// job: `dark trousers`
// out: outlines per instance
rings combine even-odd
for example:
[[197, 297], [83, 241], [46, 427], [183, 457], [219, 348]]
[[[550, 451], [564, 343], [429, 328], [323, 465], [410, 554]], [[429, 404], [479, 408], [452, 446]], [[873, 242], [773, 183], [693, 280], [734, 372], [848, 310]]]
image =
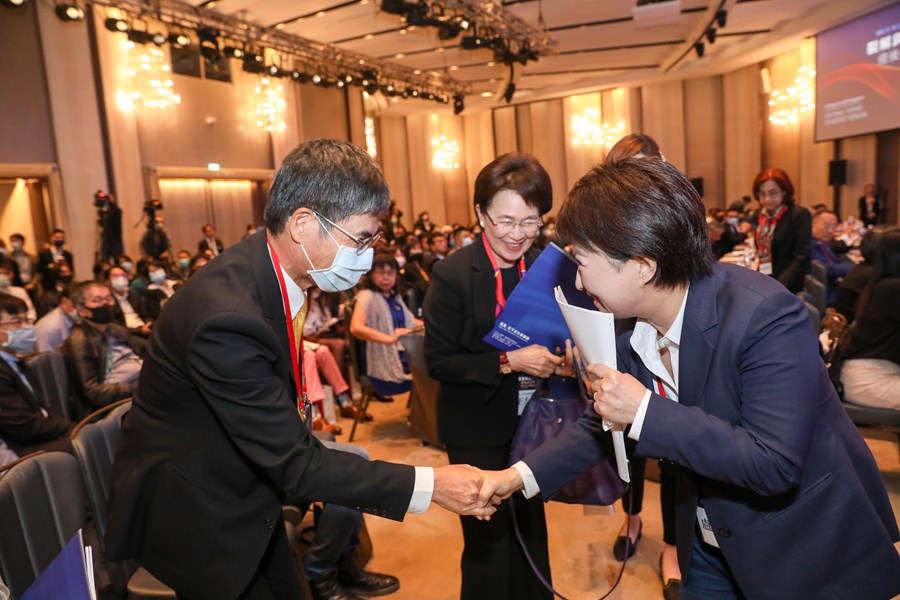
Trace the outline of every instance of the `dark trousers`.
[[[677, 480], [677, 467], [666, 461], [660, 461], [660, 498], [663, 526], [663, 539], [665, 543], [676, 546], [675, 535], [675, 504]], [[627, 444], [628, 456], [631, 467], [631, 483], [622, 498], [621, 505], [626, 514], [637, 515], [641, 513], [644, 490], [644, 481], [647, 458], [633, 455], [634, 444]]]
[[238, 600], [301, 600], [305, 598], [292, 558], [284, 523], [279, 521], [276, 525], [264, 556], [248, 586], [240, 596]]
[[[489, 521], [482, 521], [473, 517], [461, 516], [464, 544], [461, 562], [462, 578], [461, 600], [509, 600], [548, 599], [552, 597], [535, 575], [516, 538], [509, 502], [515, 502], [516, 521], [532, 558], [545, 578], [550, 581], [549, 554], [547, 544], [547, 531], [542, 500], [539, 496], [528, 500], [519, 494], [515, 494], [506, 502], [502, 503]], [[452, 464], [469, 464], [483, 469], [498, 470], [508, 467], [509, 447], [471, 448], [448, 445], [448, 457]]]

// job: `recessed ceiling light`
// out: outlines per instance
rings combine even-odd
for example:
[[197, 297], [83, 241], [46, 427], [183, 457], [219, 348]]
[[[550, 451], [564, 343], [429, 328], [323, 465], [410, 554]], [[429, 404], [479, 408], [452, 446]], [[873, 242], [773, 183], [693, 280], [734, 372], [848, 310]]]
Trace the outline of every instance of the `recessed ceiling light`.
[[493, 93], [489, 91], [484, 91], [486, 92], [482, 92], [481, 95], [483, 97], [492, 97], [493, 95]]

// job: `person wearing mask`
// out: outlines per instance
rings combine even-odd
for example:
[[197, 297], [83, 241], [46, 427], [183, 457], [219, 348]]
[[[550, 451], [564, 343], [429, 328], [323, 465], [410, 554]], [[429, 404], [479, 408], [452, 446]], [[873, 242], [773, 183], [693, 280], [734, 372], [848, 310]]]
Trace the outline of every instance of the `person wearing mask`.
[[207, 250], [211, 251], [212, 256], [216, 257], [224, 251], [224, 247], [220, 239], [216, 235], [216, 230], [211, 224], [207, 224], [202, 227], [203, 238], [198, 243], [198, 253], [202, 253]]
[[114, 262], [124, 270], [130, 282], [134, 275], [134, 263], [130, 256], [126, 255], [122, 255]]
[[781, 169], [769, 168], [758, 173], [753, 182], [753, 192], [761, 206], [755, 236], [756, 247], [759, 255], [759, 271], [776, 279], [792, 292], [796, 293], [803, 289], [805, 275], [810, 272], [810, 250], [812, 242], [811, 213], [795, 203], [793, 185], [787, 173]]
[[120, 267], [111, 267], [106, 274], [105, 280], [116, 303], [114, 307], [114, 321], [126, 327], [130, 333], [144, 337], [148, 337], [152, 326], [152, 321], [142, 318], [142, 301], [130, 288], [126, 272]]
[[10, 248], [9, 257], [17, 266], [17, 279], [13, 284], [24, 288], [33, 299], [37, 292], [37, 284], [39, 280], [36, 257], [27, 253], [24, 247], [25, 239], [23, 235], [19, 233], [13, 233], [10, 237]]
[[183, 598], [303, 598], [281, 517], [284, 498], [289, 494], [304, 500], [338, 504], [396, 520], [428, 508], [430, 501], [458, 512], [492, 516], [494, 507], [470, 505], [484, 479], [479, 470], [455, 465], [425, 468], [374, 461], [324, 448], [310, 433], [301, 415], [306, 414], [299, 353], [306, 292], [315, 285], [327, 293], [348, 290], [369, 270], [380, 219], [389, 207], [388, 188], [380, 169], [365, 151], [348, 142], [321, 139], [305, 141], [288, 154], [273, 181], [264, 213], [266, 227], [201, 269], [168, 303], [154, 329], [132, 408], [123, 424], [112, 469], [105, 554], [112, 561], [134, 559]]
[[[484, 469], [502, 469], [508, 465], [510, 448], [519, 420], [520, 404], [534, 392], [535, 378], [550, 377], [564, 360], [539, 344], [508, 352], [500, 352], [482, 339], [491, 330], [505, 302], [539, 252], [530, 249], [542, 225], [541, 217], [552, 208], [552, 189], [549, 175], [536, 159], [529, 155], [505, 154], [483, 167], [474, 184], [474, 209], [484, 233], [477, 241], [435, 265], [424, 306], [426, 362], [430, 376], [441, 384], [437, 395], [437, 427], [439, 440], [446, 445], [450, 464], [471, 464]], [[508, 504], [503, 504], [489, 522], [462, 517], [463, 544], [461, 600], [520, 600], [552, 597], [539, 582], [514, 535], [512, 514]], [[529, 500], [513, 498], [517, 522], [529, 552], [543, 576], [549, 580], [550, 569], [544, 508], [539, 499]]]
[[475, 241], [475, 236], [470, 229], [463, 227], [459, 227], [454, 230], [453, 239], [454, 239], [453, 250], [449, 252], [451, 254], [471, 244]]
[[424, 211], [419, 214], [417, 221], [414, 224], [414, 231], [417, 233], [425, 232], [430, 233], [435, 229], [435, 225], [430, 219], [430, 214], [426, 211]]
[[140, 245], [143, 255], [153, 260], [164, 260], [170, 257], [171, 242], [165, 226], [164, 218], [160, 215], [156, 215], [142, 238]]
[[423, 259], [423, 250], [421, 245], [417, 238], [413, 238], [406, 250], [407, 263], [403, 273], [403, 280], [406, 287], [414, 291], [416, 307], [419, 307], [418, 317], [422, 316], [421, 310], [424, 305], [424, 299], [428, 289], [431, 277], [428, 271], [424, 267], [422, 263]]
[[16, 454], [23, 455], [38, 451], [60, 451], [72, 453], [73, 449], [68, 435], [73, 425], [65, 419], [51, 416], [41, 404], [34, 386], [29, 380], [21, 358], [35, 351], [36, 339], [35, 327], [26, 315], [26, 308], [21, 299], [0, 292], [0, 436]]
[[72, 268], [74, 264], [73, 255], [65, 248], [66, 240], [66, 234], [64, 230], [57, 228], [52, 231], [49, 245], [38, 253], [38, 271], [41, 276], [43, 281], [49, 283], [42, 283], [45, 287], [54, 285], [51, 276], [51, 269], [56, 265], [63, 262], [67, 264]]
[[882, 235], [891, 229], [885, 226], [876, 226], [867, 230], [860, 243], [860, 253], [863, 259], [861, 263], [857, 264], [841, 281], [836, 293], [835, 310], [845, 317], [848, 325], [855, 319], [858, 300], [862, 292], [874, 274], [878, 248]]
[[859, 405], [900, 411], [900, 301], [900, 229], [895, 228], [883, 234], [878, 245], [874, 274], [860, 296], [853, 325], [846, 331], [841, 374], [845, 400]]
[[160, 261], [152, 261], [148, 267], [148, 278], [149, 282], [144, 297], [144, 313], [146, 318], [152, 321], [157, 319], [163, 306], [174, 294], [178, 286], [178, 282], [168, 277], [167, 268], [167, 263]]
[[70, 335], [72, 330], [81, 320], [77, 310], [68, 295], [62, 295], [59, 300], [59, 305], [51, 310], [37, 321], [35, 325], [37, 340], [37, 348], [38, 352], [59, 351], [61, 346]]
[[863, 189], [863, 194], [859, 199], [859, 211], [860, 219], [866, 227], [884, 224], [885, 211], [883, 195], [879, 194], [875, 185], [870, 183], [865, 185]]
[[174, 275], [181, 280], [186, 280], [189, 276], [190, 269], [191, 255], [187, 250], [180, 250], [177, 254], [175, 263], [173, 266]]
[[637, 453], [669, 460], [677, 470], [676, 521], [682, 600], [763, 598], [893, 598], [900, 592], [900, 557], [895, 547], [900, 535], [882, 475], [865, 441], [846, 413], [828, 375], [804, 302], [771, 278], [745, 268], [712, 260], [701, 199], [685, 175], [664, 161], [628, 160], [594, 167], [574, 186], [558, 216], [559, 235], [570, 242], [578, 268], [575, 284], [592, 296], [598, 308], [616, 317], [617, 370], [602, 364], [587, 365], [594, 405], [557, 437], [498, 475], [488, 474], [482, 496], [498, 499], [520, 489], [548, 500], [566, 483], [608, 456], [603, 420], [626, 425], [626, 435], [637, 442]]
[[189, 261], [188, 278], [189, 278], [195, 274], [198, 270], [209, 262], [209, 259], [205, 255], [201, 254], [197, 254], [191, 258], [190, 263]]
[[132, 397], [136, 389], [138, 376], [142, 365], [142, 356], [147, 341], [132, 335], [122, 326], [112, 321], [115, 301], [108, 287], [101, 283], [91, 281], [78, 284], [70, 296], [81, 318], [62, 347], [62, 352], [68, 361], [74, 382], [83, 399], [92, 411], [119, 400]]
[[814, 216], [812, 220], [812, 232], [813, 242], [811, 248], [811, 260], [818, 260], [826, 269], [826, 306], [833, 307], [836, 301], [836, 294], [841, 279], [847, 275], [856, 266], [853, 262], [837, 255], [833, 248], [835, 237], [835, 229], [838, 224], [838, 219], [835, 213], [824, 210]]
[[37, 312], [27, 291], [23, 288], [13, 284], [13, 267], [8, 258], [0, 258], [0, 293], [12, 295], [22, 300], [26, 307], [27, 317], [33, 324], [37, 317]]

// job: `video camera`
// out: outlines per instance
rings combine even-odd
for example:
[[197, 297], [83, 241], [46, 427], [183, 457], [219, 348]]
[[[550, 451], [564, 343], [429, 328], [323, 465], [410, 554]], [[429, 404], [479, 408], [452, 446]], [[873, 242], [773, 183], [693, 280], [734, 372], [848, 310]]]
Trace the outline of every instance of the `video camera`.
[[145, 213], [146, 213], [151, 225], [153, 221], [155, 216], [155, 211], [163, 209], [163, 205], [159, 200], [155, 199], [150, 199], [145, 202], [143, 209]]

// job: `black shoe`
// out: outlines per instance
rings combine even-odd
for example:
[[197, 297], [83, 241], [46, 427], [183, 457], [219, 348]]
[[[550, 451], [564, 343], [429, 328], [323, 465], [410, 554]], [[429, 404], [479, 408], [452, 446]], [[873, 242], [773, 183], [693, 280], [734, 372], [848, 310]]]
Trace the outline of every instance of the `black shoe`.
[[385, 396], [377, 393], [373, 395], [373, 399], [380, 402], [386, 403], [390, 403], [394, 402], [394, 398], [391, 396]]
[[367, 597], [380, 596], [392, 593], [399, 589], [400, 585], [399, 580], [394, 576], [369, 572], [364, 570], [357, 565], [351, 557], [342, 560], [338, 567], [338, 581], [343, 588], [354, 594]]
[[313, 600], [362, 600], [342, 587], [338, 581], [337, 569], [333, 569], [316, 580], [309, 580], [309, 586]]
[[[637, 535], [634, 543], [630, 543], [628, 536], [618, 536], [614, 544], [613, 550], [615, 559], [622, 562], [626, 558], [631, 558], [635, 552], [637, 544], [637, 541], [641, 539], [642, 531], [642, 521], [638, 528]], [[628, 550], [626, 557], [626, 545]]]

